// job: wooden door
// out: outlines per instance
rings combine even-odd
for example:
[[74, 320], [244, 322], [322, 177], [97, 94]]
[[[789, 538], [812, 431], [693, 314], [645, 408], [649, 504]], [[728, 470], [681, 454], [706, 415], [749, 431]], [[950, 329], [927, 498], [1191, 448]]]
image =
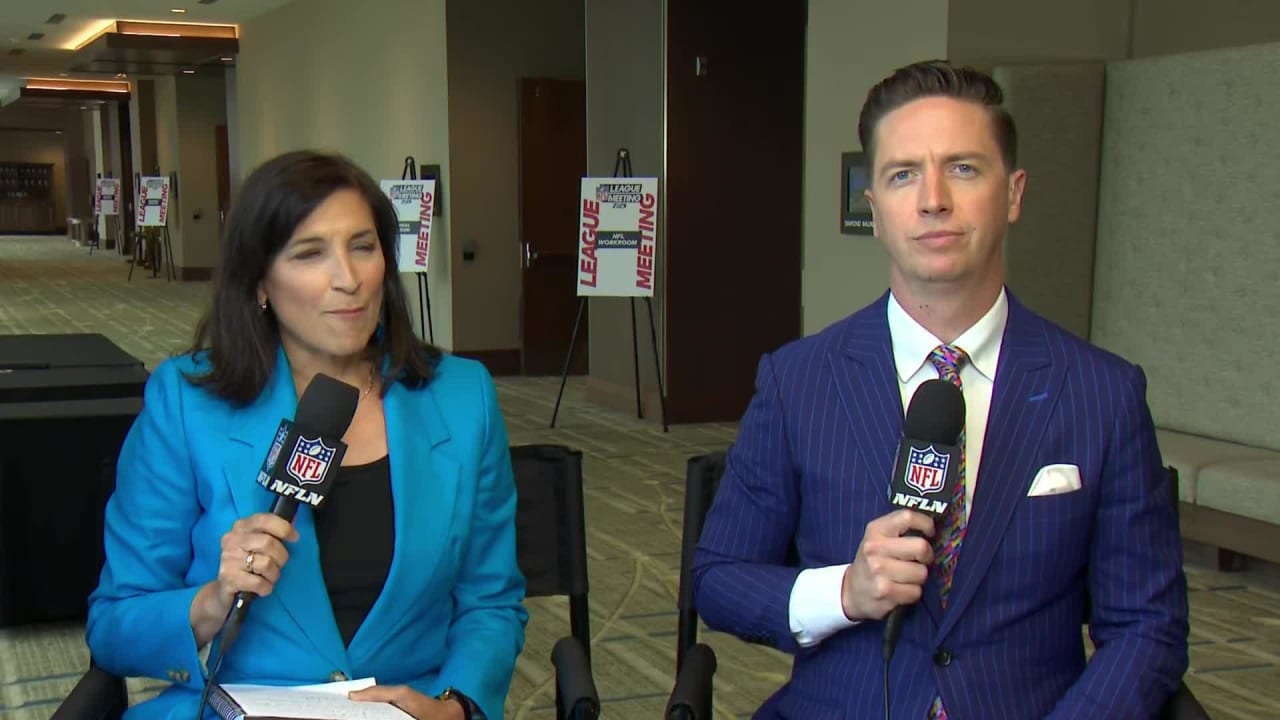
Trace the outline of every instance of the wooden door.
[[[576, 294], [577, 230], [581, 178], [586, 173], [585, 83], [581, 81], [523, 77], [519, 83], [519, 163], [520, 233], [522, 276], [521, 313], [522, 368], [525, 375], [556, 375], [562, 372], [579, 304]], [[577, 335], [570, 374], [584, 374], [588, 371], [587, 318], [584, 312]]]

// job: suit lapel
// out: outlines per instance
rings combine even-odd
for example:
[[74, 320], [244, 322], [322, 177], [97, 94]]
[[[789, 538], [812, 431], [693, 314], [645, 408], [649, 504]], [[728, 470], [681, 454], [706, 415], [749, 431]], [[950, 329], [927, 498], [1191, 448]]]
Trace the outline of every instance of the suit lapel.
[[[851, 478], [850, 482], [869, 483], [879, 504], [865, 511], [865, 517], [877, 518], [894, 510], [889, 501], [889, 489], [898, 447], [903, 435], [904, 413], [888, 324], [887, 293], [879, 301], [850, 318], [841, 354], [833, 354], [830, 359], [837, 392], [849, 420], [854, 447], [858, 448], [866, 467], [862, 478]], [[937, 593], [925, 592], [923, 603], [936, 626], [941, 614]], [[862, 526], [850, 529], [861, 534]]]
[[[287, 359], [281, 349], [277, 357], [276, 368], [264, 391], [254, 403], [234, 411], [229, 435], [232, 442], [223, 468], [237, 514], [242, 517], [261, 512], [269, 512], [276, 497], [256, 482], [256, 476], [267, 455], [281, 419], [294, 417], [299, 402]], [[330, 666], [337, 668], [348, 667], [345, 649], [329, 602], [321, 568], [313, 514], [308, 506], [300, 505], [294, 521], [300, 540], [288, 546], [289, 559], [271, 595], [300, 628], [300, 635], [307, 637]]]
[[388, 389], [384, 402], [394, 510], [395, 537], [392, 563], [381, 593], [354, 637], [348, 650], [353, 663], [358, 664], [375, 655], [397, 635], [401, 625], [422, 614], [415, 606], [433, 602], [433, 576], [440, 567], [441, 559], [449, 550], [449, 536], [453, 521], [461, 470], [443, 413], [430, 389], [413, 391], [396, 382]]
[[1052, 363], [1042, 321], [1009, 295], [1009, 313], [993, 390], [991, 406], [970, 518], [955, 570], [952, 593], [937, 639], [941, 641], [964, 613], [989, 570], [995, 553], [1002, 542], [1015, 509], [1025, 497], [1040, 443], [1061, 389], [1065, 371], [1063, 363]]

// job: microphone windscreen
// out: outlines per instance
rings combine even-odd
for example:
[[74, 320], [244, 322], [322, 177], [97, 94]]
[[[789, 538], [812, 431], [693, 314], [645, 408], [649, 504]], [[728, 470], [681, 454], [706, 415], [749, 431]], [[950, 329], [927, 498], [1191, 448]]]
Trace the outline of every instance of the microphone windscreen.
[[332, 438], [340, 438], [344, 436], [355, 414], [360, 397], [359, 390], [355, 387], [324, 374], [317, 374], [309, 384], [298, 403], [294, 422], [305, 430]]
[[964, 426], [966, 408], [962, 391], [950, 382], [940, 379], [930, 379], [921, 384], [911, 398], [904, 422], [904, 437], [935, 443], [955, 444]]

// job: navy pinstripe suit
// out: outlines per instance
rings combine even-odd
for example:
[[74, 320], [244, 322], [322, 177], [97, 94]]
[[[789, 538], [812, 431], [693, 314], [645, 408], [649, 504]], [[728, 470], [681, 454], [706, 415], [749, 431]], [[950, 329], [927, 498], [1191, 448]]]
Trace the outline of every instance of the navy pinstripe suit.
[[[1168, 501], [1141, 369], [1080, 340], [1029, 311], [1012, 294], [972, 512], [946, 612], [940, 610], [937, 584], [932, 573], [919, 606], [910, 611], [890, 671], [893, 718], [923, 720], [934, 693], [941, 692], [952, 720], [996, 720], [1002, 718], [1150, 718], [1177, 686], [1187, 665], [1187, 600], [1177, 519]], [[866, 523], [891, 511], [887, 488], [905, 415], [895, 375], [886, 309], [887, 296], [817, 335], [797, 341], [760, 360], [756, 386], [699, 543], [694, 569], [697, 607], [708, 626], [796, 653], [791, 679], [761, 707], [758, 718], [877, 718], [883, 715], [882, 622], [865, 622], [802, 650], [789, 629], [789, 594], [800, 569], [848, 563], [855, 557]], [[1058, 462], [1079, 466], [1082, 489], [1061, 495], [1026, 497], [1038, 468]], [[1086, 592], [1092, 601], [1091, 632], [1097, 650], [1086, 667], [1081, 628]], [[784, 565], [793, 544], [802, 567]]]

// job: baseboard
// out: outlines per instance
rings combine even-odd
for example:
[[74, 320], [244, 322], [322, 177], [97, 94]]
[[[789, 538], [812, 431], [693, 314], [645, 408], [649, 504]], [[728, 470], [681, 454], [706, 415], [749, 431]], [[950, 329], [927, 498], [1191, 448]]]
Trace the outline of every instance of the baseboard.
[[177, 274], [180, 281], [211, 281], [213, 277], [213, 267], [182, 267], [178, 269]]
[[[633, 416], [636, 412], [635, 385], [617, 383], [594, 376], [587, 376], [586, 381], [586, 401]], [[655, 389], [641, 394], [641, 407], [645, 419], [657, 423], [661, 422], [661, 405], [659, 396]]]
[[492, 376], [509, 376], [521, 374], [521, 353], [519, 349], [498, 349], [490, 350], [452, 351], [454, 355], [480, 361], [489, 371]]

